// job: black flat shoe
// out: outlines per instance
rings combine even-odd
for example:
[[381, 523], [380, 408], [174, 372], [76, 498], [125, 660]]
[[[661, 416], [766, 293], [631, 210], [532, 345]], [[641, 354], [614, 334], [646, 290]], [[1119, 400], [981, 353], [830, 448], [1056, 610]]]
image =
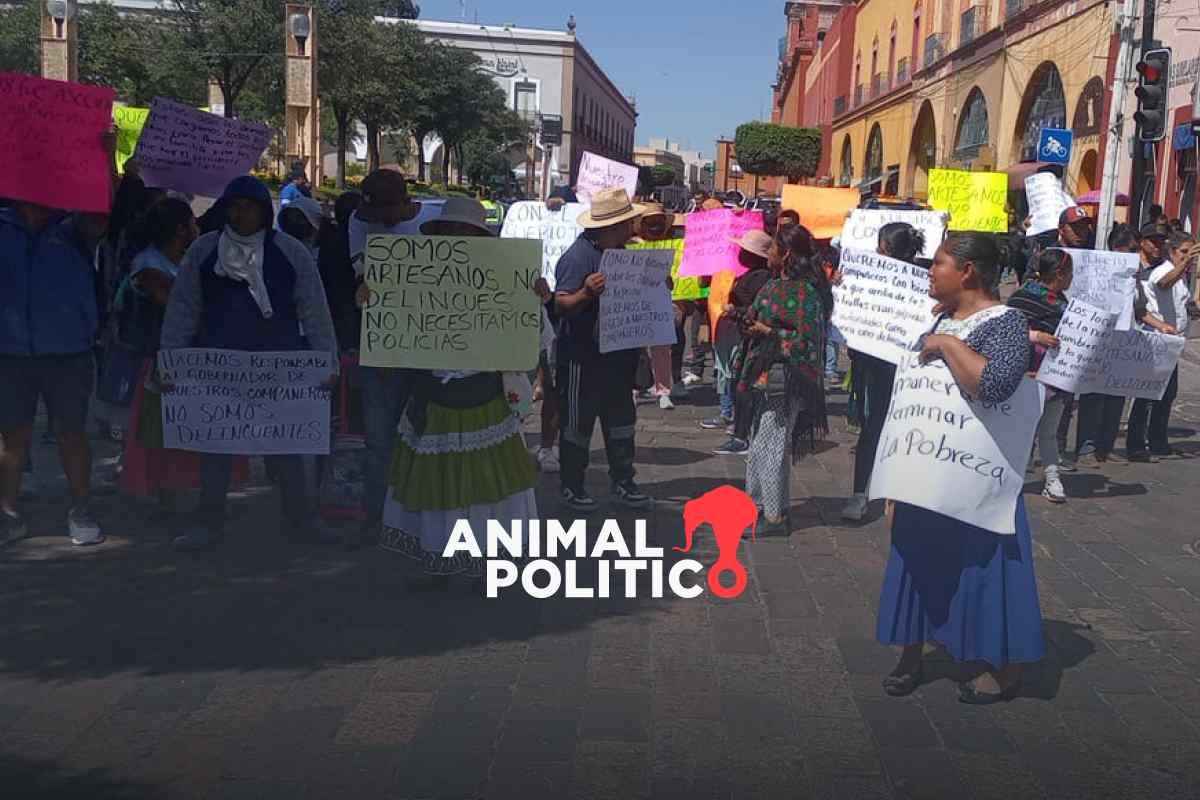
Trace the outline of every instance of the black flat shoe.
[[972, 682], [964, 682], [959, 684], [959, 702], [966, 704], [983, 706], [1003, 702], [1008, 702], [1018, 697], [1021, 687], [1021, 681], [1018, 680], [1002, 691], [995, 693], [978, 691]]
[[917, 669], [913, 672], [896, 675], [888, 675], [883, 679], [882, 684], [885, 693], [893, 697], [903, 697], [911, 694], [920, 686], [923, 675], [923, 665], [918, 665]]

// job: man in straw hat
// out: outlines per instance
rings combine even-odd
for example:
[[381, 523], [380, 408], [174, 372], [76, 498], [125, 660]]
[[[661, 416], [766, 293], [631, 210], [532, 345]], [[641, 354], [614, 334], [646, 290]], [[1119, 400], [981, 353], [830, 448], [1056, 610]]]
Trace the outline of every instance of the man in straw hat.
[[591, 208], [577, 218], [583, 232], [559, 260], [556, 267], [556, 308], [560, 319], [556, 381], [562, 402], [560, 445], [562, 499], [565, 505], [579, 512], [593, 512], [598, 504], [583, 488], [594, 424], [599, 417], [604, 437], [614, 500], [627, 506], [641, 509], [653, 501], [636, 486], [634, 463], [636, 409], [633, 400], [634, 380], [639, 353], [636, 349], [600, 354], [598, 344], [599, 299], [605, 289], [605, 277], [599, 271], [604, 250], [622, 248], [631, 237], [634, 221], [643, 214], [644, 207], [632, 203], [624, 189], [603, 189], [594, 196]]

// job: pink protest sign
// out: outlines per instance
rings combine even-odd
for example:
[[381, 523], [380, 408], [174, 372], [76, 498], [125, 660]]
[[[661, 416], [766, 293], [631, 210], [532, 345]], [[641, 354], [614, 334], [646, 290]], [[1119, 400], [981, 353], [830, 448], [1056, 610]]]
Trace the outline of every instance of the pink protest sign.
[[683, 259], [679, 271], [680, 276], [709, 276], [725, 270], [732, 270], [738, 277], [747, 270], [738, 263], [739, 247], [730, 240], [739, 238], [749, 230], [763, 230], [763, 216], [761, 211], [747, 211], [739, 214], [730, 209], [715, 209], [690, 214], [686, 221]]
[[104, 134], [112, 128], [113, 89], [45, 79], [14, 73], [0, 73], [0, 196], [61, 209], [104, 213], [110, 209], [112, 161], [104, 145]]
[[147, 186], [166, 188], [194, 195], [218, 197], [233, 178], [246, 174], [255, 166], [271, 139], [271, 129], [264, 124], [221, 117], [157, 96], [151, 104], [150, 113], [143, 128], [135, 156], [143, 180]]

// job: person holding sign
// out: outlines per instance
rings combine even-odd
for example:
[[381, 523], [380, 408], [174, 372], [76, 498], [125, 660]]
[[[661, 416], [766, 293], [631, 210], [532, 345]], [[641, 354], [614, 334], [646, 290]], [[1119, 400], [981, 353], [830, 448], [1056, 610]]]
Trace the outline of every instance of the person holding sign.
[[[1020, 689], [1021, 664], [1039, 661], [1044, 655], [1044, 632], [1034, 573], [1031, 534], [1024, 503], [1018, 495], [1014, 535], [998, 534], [925, 508], [896, 502], [892, 524], [890, 553], [881, 594], [876, 636], [881, 643], [904, 647], [898, 665], [883, 681], [884, 692], [895, 697], [910, 694], [922, 683], [922, 648], [927, 641], [939, 641], [956, 661], [984, 661], [992, 668], [972, 681], [960, 684], [959, 701], [970, 704], [988, 704], [1013, 698]], [[934, 256], [930, 293], [945, 312], [919, 344], [921, 361], [942, 360], [956, 383], [946, 391], [959, 391], [981, 404], [1002, 404], [1017, 392], [1029, 367], [1031, 350], [1027, 323], [1019, 311], [1005, 307], [994, 297], [1001, 270], [999, 250], [990, 235], [971, 232], [951, 235]], [[982, 480], [973, 469], [962, 469], [963, 481]], [[942, 491], [954, 494], [956, 486], [946, 485]]]
[[[1030, 366], [1030, 372], [1036, 374], [1046, 351], [1058, 347], [1059, 342], [1055, 334], [1067, 310], [1068, 298], [1064, 292], [1071, 287], [1073, 275], [1073, 263], [1070, 255], [1063, 249], [1046, 249], [1038, 255], [1034, 276], [1010, 297], [1007, 304], [1024, 314], [1030, 327], [1030, 340], [1033, 347], [1033, 359]], [[1036, 440], [1044, 474], [1043, 496], [1052, 503], [1060, 504], [1066, 502], [1066, 494], [1059, 474], [1060, 458], [1058, 431], [1070, 394], [1047, 386], [1048, 394], [1037, 429]]]
[[[539, 517], [534, 490], [538, 472], [524, 445], [520, 424], [506, 396], [502, 373], [465, 370], [413, 370], [411, 393], [400, 421], [383, 512], [382, 546], [418, 560], [428, 575], [443, 578], [462, 572], [472, 577], [483, 577], [485, 560], [462, 553], [448, 559], [442, 556], [457, 520], [469, 520], [476, 531], [486, 528], [488, 520], [530, 520]], [[430, 236], [463, 237], [491, 236], [484, 207], [475, 199], [449, 198], [438, 218], [423, 223], [421, 233]]]
[[556, 265], [556, 310], [561, 321], [557, 343], [557, 386], [563, 402], [560, 434], [561, 494], [564, 506], [589, 514], [599, 506], [583, 487], [595, 421], [599, 418], [606, 446], [613, 497], [618, 502], [632, 508], [647, 508], [653, 501], [636, 485], [634, 464], [636, 416], [633, 394], [638, 349], [599, 353], [599, 299], [605, 289], [605, 277], [599, 270], [605, 249], [623, 248], [631, 236], [634, 221], [643, 213], [643, 206], [633, 204], [624, 189], [599, 189], [589, 210], [581, 214], [577, 221], [584, 231]]
[[[262, 182], [250, 175], [233, 179], [223, 193], [228, 220], [223, 230], [200, 237], [187, 251], [169, 297], [161, 339], [161, 351], [194, 347], [255, 352], [317, 350], [329, 352], [336, 371], [338, 352], [332, 322], [317, 268], [309, 249], [291, 236], [271, 229], [273, 209], [270, 193]], [[197, 523], [172, 543], [178, 550], [198, 550], [212, 546], [223, 536], [226, 519], [226, 497], [231, 478], [233, 455], [204, 453], [200, 458], [201, 492]], [[332, 541], [330, 534], [319, 526], [315, 514], [315, 497], [311, 499], [301, 457], [297, 455], [268, 456], [279, 479], [286, 528], [291, 534], [323, 543]], [[337, 376], [331, 374], [325, 385], [332, 388]]]
[[[888, 413], [888, 407], [896, 372], [896, 365], [882, 359], [848, 348], [851, 359], [851, 407], [856, 408], [858, 413], [859, 434], [855, 451], [854, 478], [853, 493], [842, 510], [842, 518], [857, 522], [863, 519], [869, 507], [868, 487], [879, 441]], [[915, 265], [925, 245], [924, 233], [906, 222], [891, 222], [879, 228], [877, 248], [879, 254]]]
[[[637, 223], [638, 236], [631, 240], [630, 245], [637, 245], [637, 249], [655, 249], [655, 243], [663, 242], [664, 249], [671, 249], [669, 241], [672, 227], [672, 218], [660, 203], [646, 203], [644, 213]], [[655, 345], [649, 348], [651, 369], [654, 383], [652, 394], [657, 397], [660, 409], [669, 410], [675, 408], [671, 397], [678, 397], [672, 374], [672, 352], [675, 345]], [[682, 332], [682, 312], [678, 306], [674, 306], [677, 343]], [[668, 287], [674, 289], [672, 278], [668, 278]]]
[[809, 229], [796, 225], [780, 229], [767, 257], [772, 276], [760, 289], [745, 318], [745, 339], [733, 362], [738, 394], [747, 401], [739, 403], [736, 419], [740, 429], [747, 420], [751, 438], [746, 470], [746, 491], [762, 510], [765, 526], [759, 526], [760, 533], [787, 532], [791, 465], [802, 456], [806, 442], [811, 449], [818, 433], [828, 432], [823, 381], [824, 333], [833, 302], [830, 285], [817, 260], [815, 244]]

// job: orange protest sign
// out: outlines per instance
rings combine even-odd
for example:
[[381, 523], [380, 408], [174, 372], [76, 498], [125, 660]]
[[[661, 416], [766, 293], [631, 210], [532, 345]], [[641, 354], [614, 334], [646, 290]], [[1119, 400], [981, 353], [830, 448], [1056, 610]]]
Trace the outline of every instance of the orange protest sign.
[[717, 328], [717, 322], [724, 312], [724, 307], [729, 301], [732, 287], [735, 281], [735, 276], [733, 270], [725, 270], [712, 275], [707, 303], [710, 325], [710, 337], [715, 337], [715, 332]]
[[800, 216], [800, 222], [818, 239], [829, 239], [840, 235], [848, 213], [859, 206], [860, 194], [857, 189], [804, 186], [800, 185], [784, 185], [781, 205], [784, 210], [795, 210]]

